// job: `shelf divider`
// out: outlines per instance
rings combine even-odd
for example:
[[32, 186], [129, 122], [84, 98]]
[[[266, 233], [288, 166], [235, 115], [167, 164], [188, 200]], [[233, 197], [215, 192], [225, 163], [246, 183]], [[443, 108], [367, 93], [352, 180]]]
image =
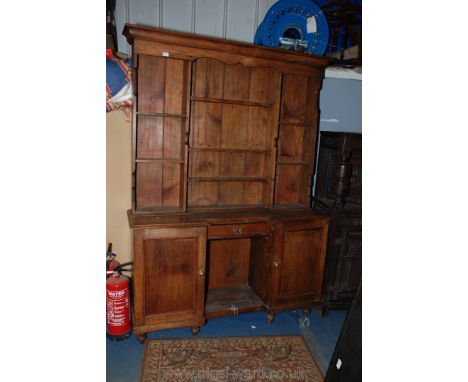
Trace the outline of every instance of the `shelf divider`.
[[228, 100], [224, 99], [209, 98], [201, 97], [196, 97], [192, 96], [191, 99], [193, 101], [204, 102], [219, 103], [228, 104], [232, 104], [242, 106], [250, 106], [265, 107], [269, 108], [273, 106], [272, 104], [268, 103], [253, 102], [247, 101]]

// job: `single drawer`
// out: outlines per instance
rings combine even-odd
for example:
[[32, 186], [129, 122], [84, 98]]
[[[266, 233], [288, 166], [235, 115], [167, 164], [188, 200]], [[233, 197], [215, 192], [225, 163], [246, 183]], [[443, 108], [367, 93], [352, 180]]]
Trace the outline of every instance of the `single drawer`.
[[240, 224], [218, 225], [213, 225], [208, 227], [208, 239], [219, 238], [247, 237], [254, 236], [260, 236], [269, 234], [269, 223], [248, 223], [244, 224]]

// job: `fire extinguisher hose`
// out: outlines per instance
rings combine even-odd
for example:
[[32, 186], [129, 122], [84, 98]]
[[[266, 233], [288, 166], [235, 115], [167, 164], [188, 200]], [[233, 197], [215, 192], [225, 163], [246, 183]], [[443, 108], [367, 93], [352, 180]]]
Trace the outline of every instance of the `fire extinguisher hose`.
[[129, 272], [133, 272], [133, 268], [125, 269], [121, 268], [125, 266], [131, 265], [134, 263], [132, 262], [127, 262], [122, 264], [121, 264], [117, 266], [111, 271], [107, 270], [106, 273], [109, 274], [114, 274], [112, 273], [117, 272], [121, 273], [122, 271]]
[[130, 269], [123, 269], [123, 267], [130, 265], [131, 265], [134, 263], [130, 261], [130, 262], [123, 263], [116, 267], [115, 270], [131, 272], [133, 271], [133, 270], [132, 266]]

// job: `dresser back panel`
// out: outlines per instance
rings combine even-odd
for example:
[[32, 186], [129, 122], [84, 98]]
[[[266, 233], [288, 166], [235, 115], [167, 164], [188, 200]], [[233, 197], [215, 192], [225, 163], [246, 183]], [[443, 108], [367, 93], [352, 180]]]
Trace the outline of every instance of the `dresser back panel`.
[[189, 144], [188, 195], [188, 208], [213, 207], [258, 206], [270, 207], [272, 202], [275, 141], [279, 106], [281, 82], [281, 73], [270, 68], [260, 67], [248, 67], [241, 64], [229, 64], [213, 59], [201, 58], [194, 61], [191, 104], [191, 120]]

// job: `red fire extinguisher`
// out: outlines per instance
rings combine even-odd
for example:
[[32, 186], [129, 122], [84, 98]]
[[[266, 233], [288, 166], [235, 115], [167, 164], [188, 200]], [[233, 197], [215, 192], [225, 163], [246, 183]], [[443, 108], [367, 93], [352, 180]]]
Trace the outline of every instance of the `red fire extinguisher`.
[[121, 274], [122, 268], [123, 266], [131, 264], [131, 262], [116, 266], [112, 271], [112, 275], [106, 279], [106, 301], [107, 331], [107, 337], [113, 340], [122, 340], [128, 338], [131, 333], [130, 295], [130, 278]]

